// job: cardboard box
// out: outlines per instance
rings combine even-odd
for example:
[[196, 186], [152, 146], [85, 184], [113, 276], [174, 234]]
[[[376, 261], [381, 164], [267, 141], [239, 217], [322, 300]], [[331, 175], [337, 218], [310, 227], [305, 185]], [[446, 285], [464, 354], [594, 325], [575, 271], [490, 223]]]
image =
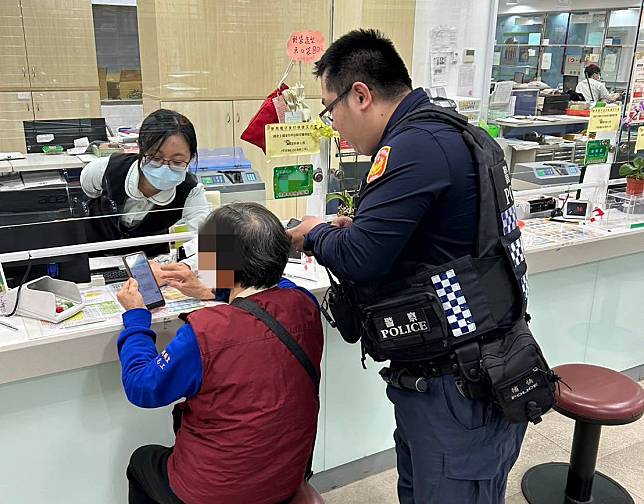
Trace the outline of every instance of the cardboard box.
[[120, 99], [120, 72], [108, 72], [106, 78], [107, 91], [107, 95], [108, 99], [112, 99], [116, 100]]
[[100, 100], [105, 100], [108, 98], [107, 77], [107, 69], [104, 67], [98, 67], [98, 75], [100, 95]]
[[142, 78], [140, 70], [122, 70], [120, 73], [120, 91], [121, 99], [142, 99]]

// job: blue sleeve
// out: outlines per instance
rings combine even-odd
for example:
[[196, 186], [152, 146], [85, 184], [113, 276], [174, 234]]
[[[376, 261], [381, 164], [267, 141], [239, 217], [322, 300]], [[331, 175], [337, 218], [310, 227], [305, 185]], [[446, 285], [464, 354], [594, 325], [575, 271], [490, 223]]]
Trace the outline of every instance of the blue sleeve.
[[189, 324], [182, 326], [163, 352], [158, 353], [155, 344], [156, 335], [151, 329], [151, 313], [145, 309], [132, 309], [123, 314], [124, 329], [119, 336], [117, 346], [122, 368], [122, 382], [129, 401], [138, 406], [146, 408], [153, 408], [167, 405], [181, 398], [194, 396], [200, 389], [202, 381], [202, 366], [200, 352], [195, 334]]
[[315, 295], [306, 289], [302, 287], [298, 286], [290, 280], [283, 277], [279, 280], [278, 287], [281, 288], [293, 288], [299, 290], [305, 294], [311, 299], [312, 299], [318, 309], [319, 309], [319, 303]]
[[359, 208], [351, 226], [347, 228], [334, 227], [328, 224], [320, 224], [310, 231], [305, 240], [304, 249], [312, 252], [320, 264], [328, 267], [341, 278], [361, 282], [374, 280], [388, 273], [419, 223], [425, 216], [441, 193], [450, 185], [450, 176], [447, 159], [443, 148], [429, 132], [415, 128], [399, 134], [391, 145], [388, 162], [383, 175], [364, 186], [360, 196]]

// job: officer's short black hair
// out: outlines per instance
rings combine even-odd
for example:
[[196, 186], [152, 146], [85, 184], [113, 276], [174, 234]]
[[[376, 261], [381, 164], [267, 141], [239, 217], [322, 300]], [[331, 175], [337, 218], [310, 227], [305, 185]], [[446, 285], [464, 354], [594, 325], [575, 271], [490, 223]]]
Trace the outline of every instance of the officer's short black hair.
[[199, 254], [211, 252], [216, 252], [216, 270], [221, 271], [229, 270], [234, 271], [234, 281], [240, 283], [242, 287], [270, 288], [278, 283], [287, 264], [290, 247], [290, 239], [278, 218], [263, 206], [256, 203], [232, 203], [214, 210], [202, 225], [199, 232]]
[[175, 111], [166, 109], [158, 109], [147, 116], [140, 127], [138, 140], [139, 148], [139, 159], [141, 160], [146, 156], [154, 156], [166, 140], [173, 135], [179, 135], [184, 138], [189, 147], [191, 159], [196, 157], [197, 153], [197, 139], [195, 129], [193, 125], [189, 119], [183, 115]]
[[586, 66], [584, 70], [586, 77], [590, 78], [591, 77], [596, 74], [600, 74], [601, 70], [599, 66], [595, 64], [590, 64]]
[[384, 99], [393, 99], [412, 89], [412, 82], [405, 64], [390, 39], [386, 38], [384, 34], [377, 30], [371, 29], [358, 29], [347, 33], [331, 44], [319, 61], [315, 63], [314, 76], [325, 79], [325, 84], [328, 90], [340, 94], [350, 87], [353, 83], [359, 81], [364, 83]]

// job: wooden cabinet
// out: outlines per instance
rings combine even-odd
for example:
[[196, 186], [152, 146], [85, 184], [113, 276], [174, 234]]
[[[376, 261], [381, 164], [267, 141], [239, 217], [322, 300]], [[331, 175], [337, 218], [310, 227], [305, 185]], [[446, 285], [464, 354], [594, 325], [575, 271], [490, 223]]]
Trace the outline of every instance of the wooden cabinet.
[[98, 78], [92, 13], [90, 0], [21, 0], [24, 30], [32, 89], [69, 89], [98, 88]]
[[230, 147], [234, 146], [233, 133], [233, 107], [231, 101], [162, 101], [160, 107], [174, 110], [186, 116], [194, 125], [197, 135], [198, 146], [200, 149]]
[[15, 151], [26, 152], [23, 122], [33, 120], [34, 116], [31, 93], [27, 92], [0, 92], [0, 152]]
[[411, 74], [415, 25], [416, 0], [389, 0], [385, 2], [378, 0], [336, 0], [334, 4], [333, 25], [333, 32], [336, 39], [353, 29], [362, 28], [374, 28], [381, 31], [392, 40]]
[[[139, 33], [142, 56], [143, 90], [145, 94], [163, 99], [262, 99], [276, 87], [288, 63], [285, 47], [290, 34], [295, 31], [309, 29], [322, 31], [328, 44], [330, 36], [331, 8], [332, 0], [321, 0], [314, 2], [302, 2], [298, 0], [284, 0], [277, 11], [274, 3], [263, 0], [192, 0], [188, 3], [169, 0], [139, 0]], [[289, 82], [300, 80], [305, 84], [307, 93], [319, 94], [319, 84], [311, 77], [312, 65], [306, 64], [293, 67]]]
[[43, 92], [33, 92], [33, 103], [35, 119], [62, 119], [85, 118], [94, 118], [101, 117], [100, 100], [100, 95], [99, 91], [45, 91]]
[[28, 67], [21, 13], [20, 0], [0, 0], [0, 89], [28, 89], [30, 85]]
[[161, 108], [161, 104], [159, 100], [155, 98], [150, 97], [146, 95], [143, 95], [142, 97], [143, 113], [145, 118], [152, 112]]

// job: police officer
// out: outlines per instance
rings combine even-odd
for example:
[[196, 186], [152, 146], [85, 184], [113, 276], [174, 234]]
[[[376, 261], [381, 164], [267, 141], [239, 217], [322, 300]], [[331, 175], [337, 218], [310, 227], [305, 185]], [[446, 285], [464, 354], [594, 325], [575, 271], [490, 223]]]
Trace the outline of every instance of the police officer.
[[[349, 281], [363, 300], [380, 292], [408, 273], [408, 264], [441, 265], [462, 257], [475, 254], [479, 226], [496, 223], [479, 222], [479, 179], [476, 165], [460, 131], [445, 122], [427, 119], [400, 126], [399, 121], [411, 112], [430, 105], [429, 98], [421, 88], [413, 90], [407, 68], [390, 40], [375, 30], [355, 30], [336, 40], [316, 64], [315, 75], [321, 79], [322, 101], [326, 108], [322, 113], [358, 153], [372, 156], [373, 166], [362, 182], [354, 219], [340, 217], [329, 224], [312, 217], [304, 217], [301, 224], [289, 231], [293, 246], [312, 255], [342, 280]], [[395, 408], [396, 429], [394, 435], [397, 456], [399, 501], [404, 504], [491, 504], [503, 502], [508, 473], [517, 459], [527, 423], [509, 423], [492, 402], [467, 399], [459, 389], [459, 382], [448, 362], [435, 362], [433, 376], [427, 375], [422, 392], [388, 386], [387, 393]], [[499, 306], [498, 298], [495, 302], [495, 313], [508, 327], [512, 322], [512, 306]], [[469, 320], [461, 331], [467, 331]]]

